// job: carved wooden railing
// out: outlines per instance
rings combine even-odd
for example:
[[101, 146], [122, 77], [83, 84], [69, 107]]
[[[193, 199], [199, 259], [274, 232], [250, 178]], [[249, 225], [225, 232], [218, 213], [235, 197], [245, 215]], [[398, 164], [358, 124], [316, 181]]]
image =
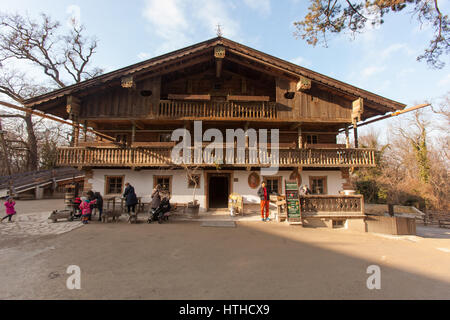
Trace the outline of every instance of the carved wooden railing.
[[[279, 149], [278, 160], [270, 150], [256, 152], [253, 150], [246, 149], [244, 153], [239, 153], [235, 150], [234, 154], [228, 154], [224, 148], [223, 153], [223, 161], [219, 162], [209, 157], [203, 157], [203, 161], [195, 158], [195, 151], [191, 147], [191, 164], [197, 166], [225, 165], [246, 166], [261, 166], [266, 167], [270, 166], [289, 167], [295, 166], [312, 167], [375, 167], [375, 150], [371, 149], [292, 149]], [[85, 148], [81, 147], [73, 148], [58, 148], [57, 166], [86, 166], [109, 167], [113, 166], [132, 167], [170, 166], [174, 165], [171, 158], [172, 147], [141, 147], [125, 148], [113, 147]], [[273, 159], [269, 157], [274, 156]]]
[[300, 203], [301, 213], [303, 218], [314, 217], [333, 217], [364, 216], [364, 201], [362, 195], [309, 195], [305, 196], [300, 196]]
[[181, 101], [171, 100], [162, 100], [159, 105], [156, 115], [159, 118], [174, 118], [217, 119], [257, 119], [261, 118], [272, 119], [276, 119], [277, 117], [276, 102], [214, 102], [210, 101], [200, 102]]

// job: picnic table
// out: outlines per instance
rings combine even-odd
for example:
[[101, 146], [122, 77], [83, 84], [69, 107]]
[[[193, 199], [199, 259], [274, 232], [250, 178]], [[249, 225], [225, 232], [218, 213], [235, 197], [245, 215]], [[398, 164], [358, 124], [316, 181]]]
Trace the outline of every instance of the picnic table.
[[[106, 204], [106, 208], [108, 211], [111, 205], [112, 207], [112, 211], [115, 212], [116, 208], [116, 203], [120, 203], [120, 211], [122, 212], [126, 212], [125, 198], [124, 198], [120, 196], [112, 196], [110, 197], [105, 197], [104, 200]], [[144, 211], [146, 203], [147, 204], [149, 203], [142, 202], [142, 197], [137, 197], [138, 201], [138, 203], [136, 206], [136, 213], [139, 213]]]

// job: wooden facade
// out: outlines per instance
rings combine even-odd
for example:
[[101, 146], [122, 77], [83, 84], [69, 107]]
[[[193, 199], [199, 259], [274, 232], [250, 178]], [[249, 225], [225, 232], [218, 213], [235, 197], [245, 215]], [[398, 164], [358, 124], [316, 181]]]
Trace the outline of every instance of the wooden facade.
[[[172, 166], [170, 159], [170, 150], [173, 145], [167, 138], [172, 130], [182, 127], [192, 130], [193, 121], [202, 120], [205, 128], [251, 128], [280, 130], [280, 158], [278, 164], [282, 167], [331, 168], [375, 166], [374, 150], [354, 148], [348, 144], [337, 145], [337, 132], [355, 123], [355, 113], [359, 120], [404, 108], [403, 104], [382, 97], [271, 56], [224, 38], [219, 37], [88, 80], [26, 101], [25, 106], [71, 120], [75, 123], [91, 127], [104, 135], [94, 141], [80, 137], [81, 132], [75, 128], [72, 146], [59, 149], [58, 165], [81, 167], [157, 167]], [[247, 151], [245, 162], [230, 166], [262, 166], [258, 160], [251, 159]], [[364, 107], [356, 110], [354, 106], [354, 100], [363, 101]]]

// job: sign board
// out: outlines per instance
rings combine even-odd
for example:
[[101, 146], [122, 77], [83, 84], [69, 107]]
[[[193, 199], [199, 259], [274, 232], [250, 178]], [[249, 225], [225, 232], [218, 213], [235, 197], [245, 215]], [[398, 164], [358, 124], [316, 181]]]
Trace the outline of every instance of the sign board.
[[301, 218], [299, 198], [299, 189], [297, 181], [286, 181], [285, 183], [286, 201], [286, 205], [288, 220], [290, 222], [300, 222]]

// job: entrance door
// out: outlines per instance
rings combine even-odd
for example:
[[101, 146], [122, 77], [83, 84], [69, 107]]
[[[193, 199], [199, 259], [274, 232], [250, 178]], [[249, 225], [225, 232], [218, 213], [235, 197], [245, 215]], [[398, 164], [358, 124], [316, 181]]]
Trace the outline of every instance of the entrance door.
[[220, 208], [228, 208], [229, 186], [230, 181], [229, 174], [210, 174], [208, 181], [208, 194], [209, 208], [215, 209]]

